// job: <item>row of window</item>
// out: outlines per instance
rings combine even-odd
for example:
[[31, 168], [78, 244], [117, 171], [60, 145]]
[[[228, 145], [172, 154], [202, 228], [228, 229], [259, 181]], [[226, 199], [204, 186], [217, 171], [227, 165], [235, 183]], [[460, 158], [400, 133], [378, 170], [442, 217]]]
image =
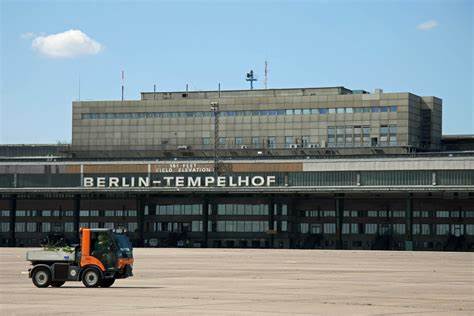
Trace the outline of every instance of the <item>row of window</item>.
[[269, 215], [268, 208], [268, 204], [219, 204], [217, 210], [217, 215]]
[[[474, 235], [474, 224], [466, 224], [465, 229], [463, 224], [412, 224], [412, 231], [413, 235], [430, 235], [434, 234], [439, 235], [449, 235], [460, 236], [465, 234], [470, 235]], [[344, 223], [342, 227], [342, 234], [382, 234], [391, 233], [401, 235], [406, 234], [406, 228], [405, 224], [382, 224], [370, 223], [366, 224], [358, 223]], [[336, 231], [336, 227], [334, 223], [326, 223], [322, 224], [318, 223], [300, 223], [300, 233], [307, 234], [335, 234]]]
[[216, 228], [217, 232], [266, 232], [269, 228], [268, 221], [217, 221], [217, 225]]
[[[202, 204], [182, 204], [178, 205], [156, 205], [155, 214], [158, 215], [202, 215]], [[148, 206], [145, 206], [145, 210], [144, 211], [145, 215], [149, 215], [149, 213]]]
[[[17, 210], [15, 214], [18, 217], [34, 217], [38, 216], [45, 217], [58, 217], [62, 216], [66, 217], [70, 217], [74, 216], [74, 211], [70, 210], [44, 210], [40, 211], [34, 210]], [[103, 211], [93, 210], [80, 210], [79, 214], [81, 218], [82, 217], [115, 216], [119, 216], [130, 217], [137, 216], [137, 210], [107, 210]], [[10, 210], [0, 210], [0, 216], [10, 216]]]
[[[36, 232], [47, 233], [60, 233], [64, 232], [69, 233], [75, 232], [74, 227], [74, 223], [72, 222], [57, 223], [45, 222], [40, 223], [34, 222], [15, 222], [15, 232], [21, 233], [25, 232], [32, 233]], [[78, 227], [98, 228], [102, 226], [101, 228], [115, 228], [119, 227], [123, 228], [127, 228], [129, 232], [135, 232], [138, 228], [138, 222], [131, 222], [123, 224], [118, 224], [111, 222], [100, 223], [98, 222], [80, 222]], [[3, 221], [0, 225], [0, 232], [10, 232], [10, 224]]]
[[178, 233], [189, 232], [202, 232], [203, 230], [203, 222], [201, 221], [192, 221], [190, 222], [154, 222], [153, 225], [153, 229], [151, 229], [155, 232], [174, 232]]
[[[220, 115], [232, 117], [235, 116], [264, 116], [287, 115], [316, 115], [339, 114], [366, 113], [374, 113], [397, 112], [398, 108], [397, 106], [373, 106], [369, 107], [339, 107], [335, 108], [291, 109], [265, 110], [227, 111], [223, 111], [219, 112]], [[184, 111], [182, 112], [145, 112], [123, 113], [83, 113], [81, 117], [83, 119], [133, 119], [156, 118], [169, 118], [204, 117], [210, 117], [213, 115], [211, 111]]]
[[[268, 204], [218, 204], [217, 215], [268, 215]], [[156, 215], [202, 215], [202, 204], [182, 204], [178, 205], [156, 205]], [[413, 211], [413, 218], [426, 218], [430, 217], [443, 218], [470, 218], [474, 217], [474, 211]], [[112, 217], [137, 217], [137, 210], [107, 210], [103, 211], [95, 210], [80, 210], [80, 217], [97, 217], [101, 216]], [[48, 217], [57, 217], [61, 216], [70, 217], [74, 216], [74, 211], [70, 210], [44, 210], [40, 211], [32, 210], [16, 210], [16, 217], [33, 217], [37, 216]], [[354, 211], [344, 210], [344, 217], [405, 217], [405, 211], [389, 211], [385, 210], [373, 211]], [[309, 210], [300, 212], [300, 217], [336, 217], [335, 211], [325, 210]], [[281, 210], [281, 214], [277, 214], [275, 206], [274, 215], [287, 215], [287, 205], [283, 204]], [[9, 217], [11, 210], [0, 210], [0, 217]], [[149, 207], [145, 206], [144, 214], [149, 216]]]

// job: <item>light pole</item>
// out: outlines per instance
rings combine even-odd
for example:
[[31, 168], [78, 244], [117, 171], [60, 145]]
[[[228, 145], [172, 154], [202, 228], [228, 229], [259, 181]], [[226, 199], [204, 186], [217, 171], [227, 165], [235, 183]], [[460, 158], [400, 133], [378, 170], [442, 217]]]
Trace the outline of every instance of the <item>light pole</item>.
[[219, 103], [217, 102], [212, 102], [210, 103], [211, 109], [212, 114], [213, 112], [214, 122], [214, 175], [217, 182], [218, 170], [218, 162], [219, 164], [218, 158], [219, 160], [218, 153], [219, 132]]

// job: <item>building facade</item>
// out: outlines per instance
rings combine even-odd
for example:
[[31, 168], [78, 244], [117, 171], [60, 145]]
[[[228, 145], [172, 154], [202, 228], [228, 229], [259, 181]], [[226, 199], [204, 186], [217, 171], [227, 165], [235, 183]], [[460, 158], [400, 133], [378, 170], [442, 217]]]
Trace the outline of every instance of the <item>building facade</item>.
[[422, 97], [409, 93], [385, 93], [379, 89], [372, 93], [339, 87], [325, 88], [143, 93], [138, 101], [91, 101], [73, 102], [72, 145], [36, 146], [20, 145], [0, 146], [0, 246], [38, 246], [48, 235], [61, 234], [76, 242], [80, 227], [126, 227], [135, 246], [156, 247], [229, 247], [329, 249], [458, 250], [474, 250], [474, 144], [470, 135], [441, 137], [441, 99], [434, 97]]
[[193, 247], [246, 247], [359, 249], [474, 250], [474, 157], [467, 155], [450, 155], [432, 157], [376, 158], [286, 160], [274, 159], [223, 161], [216, 177], [212, 161], [72, 161], [50, 162], [0, 162], [0, 245], [33, 246], [52, 233], [63, 233], [72, 240], [76, 238], [79, 227], [126, 227], [135, 245], [154, 247], [186, 246]]
[[[164, 152], [188, 151], [190, 155], [203, 156], [202, 152], [212, 150], [217, 140], [219, 150], [228, 151], [247, 148], [247, 154], [264, 150], [271, 154], [282, 149], [301, 149], [316, 152], [322, 148], [405, 148], [438, 150], [441, 143], [441, 127], [442, 100], [435, 97], [422, 97], [409, 93], [384, 93], [381, 89], [371, 93], [339, 87], [327, 88], [281, 89], [193, 92], [172, 92], [142, 93], [139, 101], [91, 101], [73, 102], [73, 129], [72, 144], [73, 150], [78, 156], [87, 157], [95, 156], [116, 157], [156, 156]], [[211, 104], [217, 105], [218, 111], [212, 113]], [[218, 138], [213, 137], [218, 128]]]

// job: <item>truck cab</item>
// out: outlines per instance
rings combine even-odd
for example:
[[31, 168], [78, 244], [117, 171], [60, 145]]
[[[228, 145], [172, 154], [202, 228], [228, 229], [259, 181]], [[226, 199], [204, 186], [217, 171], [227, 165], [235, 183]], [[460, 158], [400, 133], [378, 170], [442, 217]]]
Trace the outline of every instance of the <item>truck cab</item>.
[[123, 231], [101, 228], [80, 228], [80, 245], [73, 249], [62, 248], [60, 249], [48, 249], [29, 251], [27, 253], [27, 260], [31, 261], [33, 266], [29, 271], [29, 275], [36, 287], [60, 287], [67, 281], [82, 281], [86, 287], [109, 287], [118, 279], [126, 278], [132, 276], [133, 262], [133, 248], [128, 238]]

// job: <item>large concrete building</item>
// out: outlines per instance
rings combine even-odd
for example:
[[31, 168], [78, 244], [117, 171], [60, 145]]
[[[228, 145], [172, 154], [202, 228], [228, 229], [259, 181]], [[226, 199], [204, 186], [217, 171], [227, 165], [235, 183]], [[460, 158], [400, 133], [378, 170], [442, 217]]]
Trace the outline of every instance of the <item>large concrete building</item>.
[[422, 97], [409, 93], [383, 93], [382, 89], [371, 93], [350, 90], [343, 87], [324, 88], [280, 89], [258, 90], [142, 93], [140, 101], [89, 101], [73, 103], [73, 131], [72, 144], [74, 152], [79, 156], [143, 156], [154, 157], [167, 151], [186, 150], [192, 155], [203, 155], [214, 147], [216, 127], [213, 118], [216, 113], [211, 111], [211, 104], [218, 107], [218, 150], [249, 149], [246, 154], [253, 150], [263, 150], [279, 154], [283, 148], [304, 149], [310, 152], [317, 152], [324, 148], [380, 148], [391, 149], [395, 147], [408, 149], [435, 150], [440, 148], [442, 100], [435, 97]]
[[369, 93], [337, 87], [327, 88], [155, 93], [143, 93], [140, 101], [101, 101], [73, 102], [73, 145], [39, 146], [2, 146], [0, 152], [0, 245], [36, 245], [49, 234], [62, 233], [75, 240], [80, 227], [127, 227], [136, 246], [242, 247], [447, 250], [474, 250], [474, 149], [472, 136], [441, 137], [441, 100], [434, 97], [419, 97], [409, 93]]

